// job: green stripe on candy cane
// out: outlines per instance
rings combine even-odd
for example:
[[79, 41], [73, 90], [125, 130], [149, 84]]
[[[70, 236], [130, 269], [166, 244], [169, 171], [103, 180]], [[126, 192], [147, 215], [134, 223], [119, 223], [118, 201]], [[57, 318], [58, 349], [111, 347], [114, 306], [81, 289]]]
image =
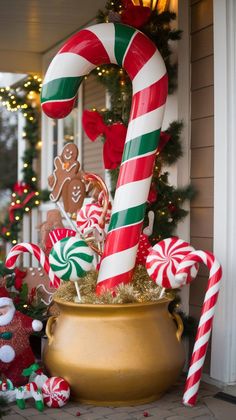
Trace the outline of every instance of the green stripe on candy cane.
[[55, 101], [65, 99], [73, 99], [75, 96], [75, 91], [77, 92], [78, 89], [84, 77], [80, 76], [76, 77], [62, 78], [50, 81], [47, 83], [46, 87], [42, 92], [41, 98], [41, 102], [43, 103], [47, 100], [48, 96], [48, 92], [50, 92], [50, 99], [51, 101]]
[[[46, 74], [45, 90], [49, 82], [62, 78], [67, 78], [69, 84], [71, 76], [83, 76], [91, 71], [95, 66], [105, 64], [109, 62], [122, 65], [127, 72], [132, 81], [133, 89], [133, 98], [131, 112], [122, 164], [120, 170], [113, 208], [113, 214], [105, 245], [104, 253], [99, 272], [97, 290], [98, 295], [103, 289], [111, 289], [122, 283], [131, 281], [142, 224], [145, 205], [149, 191], [151, 180], [151, 174], [158, 144], [168, 87], [166, 71], [164, 63], [154, 44], [142, 33], [134, 29], [121, 24], [100, 24], [81, 31], [70, 39], [62, 48]], [[73, 101], [68, 98], [64, 100], [54, 94], [55, 102], [50, 96], [50, 91], [47, 90], [47, 96], [42, 109], [53, 118], [58, 118], [68, 115], [73, 105]], [[135, 208], [141, 209], [139, 214], [134, 216]], [[72, 62], [81, 64], [73, 66]], [[61, 66], [56, 65], [60, 62]]]
[[116, 23], [115, 28], [115, 55], [117, 62], [118, 65], [122, 66], [124, 57], [128, 46], [130, 42], [131, 39], [136, 31], [135, 29], [129, 26], [121, 25]]
[[129, 141], [125, 144], [124, 150], [122, 158], [122, 163], [129, 159], [139, 156], [144, 155], [148, 153], [156, 151], [157, 145], [157, 137], [160, 136], [160, 129], [159, 129], [141, 136], [140, 136]]
[[125, 225], [126, 226], [136, 224], [142, 222], [143, 220], [145, 210], [145, 206], [146, 205], [142, 204], [141, 205], [125, 210], [112, 214], [111, 220], [109, 226], [109, 231], [113, 230], [115, 228], [119, 228]]

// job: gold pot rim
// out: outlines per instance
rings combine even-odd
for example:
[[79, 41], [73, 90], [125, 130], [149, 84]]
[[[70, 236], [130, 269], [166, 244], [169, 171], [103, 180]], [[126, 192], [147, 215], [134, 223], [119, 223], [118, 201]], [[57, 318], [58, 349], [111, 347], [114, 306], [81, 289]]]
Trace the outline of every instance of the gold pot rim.
[[104, 308], [110, 309], [133, 308], [140, 308], [144, 306], [153, 306], [161, 304], [167, 304], [174, 300], [168, 297], [164, 297], [156, 301], [140, 302], [121, 304], [92, 304], [82, 303], [63, 301], [62, 299], [56, 298], [53, 299], [53, 302], [57, 303], [66, 307], [71, 307], [89, 309], [106, 309]]

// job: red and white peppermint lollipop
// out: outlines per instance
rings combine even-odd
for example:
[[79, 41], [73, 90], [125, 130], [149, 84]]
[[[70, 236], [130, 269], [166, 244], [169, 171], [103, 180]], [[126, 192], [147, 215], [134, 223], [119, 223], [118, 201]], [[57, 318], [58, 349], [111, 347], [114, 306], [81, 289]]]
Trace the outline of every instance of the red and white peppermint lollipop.
[[[76, 222], [80, 232], [84, 235], [88, 229], [88, 228], [92, 228], [99, 225], [100, 220], [103, 213], [103, 207], [97, 203], [90, 203], [92, 204], [87, 204], [80, 209], [77, 214], [77, 218]], [[109, 209], [108, 209], [105, 220], [107, 224], [108, 223], [110, 219], [111, 210]]]
[[[155, 283], [165, 288], [177, 288], [181, 285], [176, 280], [175, 275], [179, 264], [183, 259], [187, 255], [195, 249], [188, 243], [176, 237], [172, 238], [168, 238], [157, 243], [150, 251], [146, 261], [146, 268], [149, 275]], [[191, 267], [191, 269], [188, 275], [189, 281], [193, 278], [196, 277], [198, 269], [197, 270], [198, 265], [196, 264]]]
[[63, 378], [57, 377], [52, 377], [47, 379], [42, 388], [42, 391], [44, 402], [48, 407], [59, 408], [63, 406], [68, 402], [70, 395], [70, 388], [68, 383]]

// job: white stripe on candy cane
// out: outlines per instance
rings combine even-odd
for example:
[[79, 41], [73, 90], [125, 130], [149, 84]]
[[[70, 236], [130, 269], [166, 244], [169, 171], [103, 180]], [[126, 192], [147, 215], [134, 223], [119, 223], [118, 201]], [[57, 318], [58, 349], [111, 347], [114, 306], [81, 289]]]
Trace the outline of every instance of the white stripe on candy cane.
[[194, 350], [195, 352], [204, 345], [208, 342], [211, 332], [210, 329], [208, 332], [201, 337], [199, 339], [196, 343], [194, 347]]
[[215, 308], [215, 306], [214, 306], [211, 308], [202, 315], [199, 322], [199, 327], [200, 327], [206, 323], [208, 321], [214, 316]]
[[192, 405], [187, 402], [195, 395], [198, 390], [200, 382], [200, 379], [198, 382], [188, 389], [186, 393], [185, 394], [185, 398], [183, 400], [185, 406], [193, 407], [192, 406]]
[[89, 26], [91, 27], [87, 28], [90, 32], [93, 32], [101, 41], [102, 39], [102, 44], [107, 52], [108, 55], [112, 63], [116, 64], [117, 62], [115, 55], [115, 29], [114, 25], [109, 25], [106, 23], [102, 23], [98, 25]]
[[105, 280], [113, 276], [117, 276], [118, 275], [123, 274], [124, 270], [128, 272], [128, 271], [132, 270], [136, 257], [136, 253], [138, 246], [137, 244], [135, 247], [130, 248], [127, 250], [121, 251], [114, 254], [109, 255], [106, 257], [101, 261], [100, 272], [104, 279]]
[[219, 282], [215, 284], [206, 292], [206, 294], [204, 300], [204, 302], [211, 298], [211, 297], [219, 291], [220, 287], [220, 283]]
[[149, 185], [151, 181], [152, 176], [143, 180], [137, 181], [127, 184], [122, 185], [117, 189], [116, 193], [116, 197], [117, 199], [113, 207], [113, 214], [119, 211], [125, 210], [134, 207], [138, 206], [144, 203], [146, 195], [145, 196], [146, 189]]
[[199, 359], [194, 363], [190, 366], [188, 375], [191, 376], [195, 373], [200, 369], [201, 369], [204, 363], [205, 358], [205, 354], [203, 357]]
[[86, 59], [81, 56], [74, 53], [66, 52], [56, 55], [54, 59], [51, 63], [44, 79], [44, 83], [47, 83], [59, 78], [72, 77], [78, 77], [83, 76], [88, 74], [88, 71], [91, 71], [91, 67], [97, 67], [91, 63]]
[[[156, 51], [153, 55], [140, 70], [134, 78], [133, 81], [133, 95], [138, 92], [142, 91], [144, 89], [149, 87], [153, 84], [160, 80], [166, 73], [166, 69], [163, 60], [158, 51]], [[153, 70], [154, 66], [156, 69], [155, 73]]]
[[[145, 134], [151, 133], [161, 128], [161, 121], [163, 117], [165, 108], [165, 105], [164, 105], [150, 112], [140, 116], [136, 118], [129, 122], [128, 128], [127, 132], [126, 143], [136, 138], [137, 137], [142, 136]], [[141, 154], [140, 157], [142, 156]]]

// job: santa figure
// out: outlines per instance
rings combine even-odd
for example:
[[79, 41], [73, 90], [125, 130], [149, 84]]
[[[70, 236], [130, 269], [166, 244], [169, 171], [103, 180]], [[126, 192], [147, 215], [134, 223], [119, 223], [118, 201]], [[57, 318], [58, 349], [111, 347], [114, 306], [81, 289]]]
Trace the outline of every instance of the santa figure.
[[41, 331], [43, 325], [41, 321], [32, 319], [33, 318], [27, 316], [16, 310], [12, 300], [4, 287], [0, 287], [0, 373], [12, 381], [14, 386], [24, 385], [28, 379], [21, 375], [23, 370], [35, 362], [35, 358], [30, 346], [29, 337], [33, 332]]

